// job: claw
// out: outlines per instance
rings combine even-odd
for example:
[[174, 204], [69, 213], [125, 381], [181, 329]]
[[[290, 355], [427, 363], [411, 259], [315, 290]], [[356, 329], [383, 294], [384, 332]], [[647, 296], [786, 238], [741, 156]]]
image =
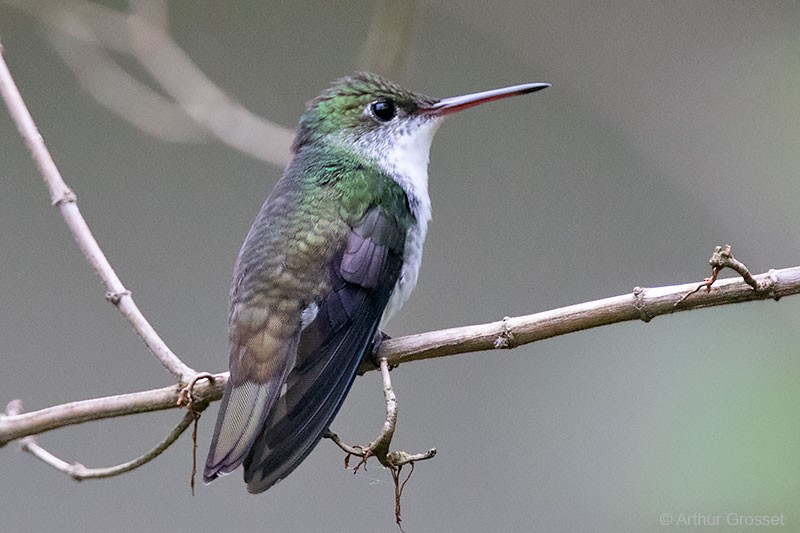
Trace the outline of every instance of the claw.
[[379, 351], [382, 344], [385, 340], [391, 339], [391, 336], [380, 330], [377, 330], [373, 338], [369, 351], [368, 351], [371, 363], [377, 368], [381, 367], [380, 366], [380, 359], [378, 356]]

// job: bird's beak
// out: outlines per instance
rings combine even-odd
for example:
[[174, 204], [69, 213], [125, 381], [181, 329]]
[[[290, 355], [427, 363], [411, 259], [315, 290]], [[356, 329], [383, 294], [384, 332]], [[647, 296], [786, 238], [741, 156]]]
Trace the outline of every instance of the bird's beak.
[[549, 83], [529, 83], [465, 95], [447, 98], [441, 100], [427, 107], [420, 109], [421, 114], [436, 116], [440, 117], [489, 102], [514, 96], [527, 94], [544, 89], [551, 86]]

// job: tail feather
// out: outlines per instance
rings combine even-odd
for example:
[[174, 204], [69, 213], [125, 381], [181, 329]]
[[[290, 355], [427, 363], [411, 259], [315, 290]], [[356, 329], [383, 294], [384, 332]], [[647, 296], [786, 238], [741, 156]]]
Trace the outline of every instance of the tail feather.
[[269, 328], [275, 324], [283, 324], [287, 321], [282, 316], [272, 315], [254, 321], [252, 310], [243, 307], [238, 310], [237, 319], [230, 330], [231, 344], [230, 351], [231, 375], [225, 390], [205, 466], [203, 479], [205, 483], [209, 483], [219, 476], [229, 473], [241, 465], [250, 450], [279, 394], [296, 359], [299, 334], [299, 323], [296, 331], [283, 331], [279, 328]]
[[277, 384], [246, 381], [235, 387], [230, 379], [225, 391], [208, 456], [206, 462], [204, 474], [204, 482], [209, 483], [219, 476], [229, 473], [241, 465], [267, 416], [270, 397], [277, 396], [272, 389], [275, 389]]

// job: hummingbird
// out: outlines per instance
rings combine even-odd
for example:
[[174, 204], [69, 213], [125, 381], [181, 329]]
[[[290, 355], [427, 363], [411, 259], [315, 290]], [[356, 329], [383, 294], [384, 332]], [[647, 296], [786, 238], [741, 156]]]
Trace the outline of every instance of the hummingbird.
[[411, 91], [372, 73], [358, 73], [338, 80], [306, 105], [292, 147], [293, 158], [264, 202], [243, 243], [234, 267], [229, 299], [229, 380], [225, 389], [204, 470], [206, 484], [244, 464], [244, 477], [249, 493], [261, 493], [291, 473], [315, 448], [340, 408], [352, 384], [362, 358], [372, 356], [385, 336], [381, 328], [400, 308], [416, 285], [431, 211], [428, 184], [429, 151], [434, 133], [447, 115], [491, 101], [534, 92], [550, 86], [546, 83], [530, 83], [440, 100]]

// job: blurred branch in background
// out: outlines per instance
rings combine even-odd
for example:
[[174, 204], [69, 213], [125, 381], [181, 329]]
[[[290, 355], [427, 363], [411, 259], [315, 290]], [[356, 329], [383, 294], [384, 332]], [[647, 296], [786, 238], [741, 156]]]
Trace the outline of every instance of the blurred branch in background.
[[[293, 130], [276, 124], [250, 112], [211, 81], [168, 35], [169, 20], [167, 4], [164, 0], [129, 0], [130, 12], [119, 11], [84, 0], [0, 0], [4, 4], [29, 14], [50, 29], [45, 35], [59, 56], [72, 70], [83, 87], [104, 106], [149, 135], [166, 141], [186, 143], [204, 143], [216, 139], [242, 152], [282, 168], [289, 162]], [[391, 1], [383, 0], [377, 5], [358, 67], [393, 77], [399, 76], [409, 55], [412, 26], [416, 9], [414, 0]], [[158, 86], [154, 87], [138, 79], [114, 59], [113, 53], [131, 56]]]
[[401, 78], [405, 68], [407, 58], [411, 56], [412, 31], [417, 9], [415, 0], [380, 0], [376, 5], [372, 18], [368, 35], [360, 56], [358, 68], [374, 72], [395, 79]]
[[[83, 0], [0, 0], [4, 4], [32, 15], [49, 28], [47, 36], [59, 56], [72, 69], [82, 86], [103, 105], [149, 135], [172, 142], [195, 143], [207, 142], [214, 138], [238, 150], [269, 163], [283, 167], [289, 160], [293, 131], [257, 116], [247, 110], [208, 79], [167, 33], [168, 19], [165, 1], [159, 0], [130, 1], [131, 13], [122, 12]], [[131, 56], [148, 73], [167, 97], [163, 96], [157, 89], [137, 79], [114, 59], [112, 52]]]

